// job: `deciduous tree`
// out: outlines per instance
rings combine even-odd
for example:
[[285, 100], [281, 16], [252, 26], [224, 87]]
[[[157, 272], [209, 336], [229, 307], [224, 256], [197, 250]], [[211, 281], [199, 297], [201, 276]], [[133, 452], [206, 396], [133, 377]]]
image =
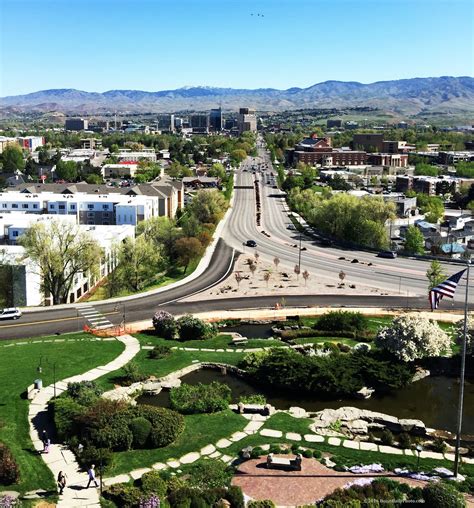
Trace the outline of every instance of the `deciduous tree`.
[[177, 240], [175, 244], [175, 248], [178, 261], [180, 265], [184, 267], [183, 273], [186, 273], [188, 267], [190, 262], [197, 258], [201, 256], [204, 250], [202, 245], [197, 238], [191, 237], [184, 237]]
[[434, 260], [430, 262], [430, 266], [426, 272], [426, 276], [428, 280], [428, 289], [430, 290], [442, 282], [447, 278], [447, 275], [441, 264], [438, 260]]

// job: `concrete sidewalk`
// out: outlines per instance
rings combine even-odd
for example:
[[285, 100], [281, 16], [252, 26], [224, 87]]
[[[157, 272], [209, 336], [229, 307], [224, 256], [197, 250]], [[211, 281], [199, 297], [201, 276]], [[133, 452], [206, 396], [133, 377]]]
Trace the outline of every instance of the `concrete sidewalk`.
[[[54, 425], [48, 413], [48, 403], [54, 395], [54, 385], [50, 385], [41, 390], [31, 402], [28, 416], [30, 428], [30, 438], [36, 451], [42, 454], [43, 459], [56, 479], [61, 470], [67, 475], [67, 485], [59, 499], [57, 506], [61, 508], [92, 507], [100, 507], [98, 490], [94, 487], [86, 489], [88, 479], [86, 473], [81, 471], [73, 453], [67, 447], [52, 440], [49, 453], [42, 453], [43, 444], [40, 437], [44, 428], [50, 437], [54, 435]], [[116, 338], [125, 345], [124, 351], [114, 360], [106, 365], [97, 367], [84, 373], [56, 382], [56, 396], [65, 391], [69, 382], [91, 381], [120, 368], [130, 361], [140, 351], [140, 345], [137, 339], [129, 335]]]

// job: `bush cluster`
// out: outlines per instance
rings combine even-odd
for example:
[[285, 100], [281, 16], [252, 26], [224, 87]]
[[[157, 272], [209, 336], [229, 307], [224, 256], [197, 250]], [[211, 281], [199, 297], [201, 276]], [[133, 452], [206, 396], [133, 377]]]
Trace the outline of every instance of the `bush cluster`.
[[[154, 448], [166, 446], [176, 440], [184, 428], [184, 419], [180, 414], [168, 409], [145, 405], [133, 406], [125, 402], [103, 399], [96, 396], [94, 400], [88, 395], [84, 397], [84, 392], [100, 393], [96, 386], [88, 387], [82, 386], [67, 391], [56, 399], [50, 402], [50, 409], [53, 413], [55, 423], [58, 434], [62, 440], [69, 441], [72, 446], [80, 443], [85, 447], [81, 453], [81, 461], [98, 462], [93, 459], [109, 450], [118, 451], [133, 448]], [[91, 400], [87, 405], [83, 405], [78, 401]]]
[[216, 507], [221, 506], [219, 502], [223, 500], [230, 502], [231, 508], [245, 508], [243, 495], [240, 487], [230, 485], [232, 470], [220, 461], [213, 459], [202, 459], [189, 467], [181, 476], [170, 475], [168, 471], [152, 471], [144, 474], [141, 479], [136, 481], [134, 485], [126, 484], [116, 484], [106, 489], [103, 494], [105, 498], [111, 501], [118, 507], [133, 508], [140, 506], [147, 506], [146, 501], [152, 499], [159, 500], [160, 506], [168, 506], [172, 508], [195, 507]]
[[279, 333], [282, 340], [287, 341], [293, 340], [299, 338], [311, 338], [326, 337], [345, 338], [349, 338], [363, 342], [369, 342], [373, 341], [375, 337], [375, 333], [367, 330], [358, 331], [350, 330], [333, 331], [327, 330], [303, 329], [299, 329], [295, 330], [284, 330]]
[[217, 382], [213, 382], [209, 384], [199, 383], [195, 385], [191, 385], [184, 383], [181, 386], [171, 389], [170, 393], [171, 407], [177, 411], [184, 414], [205, 413], [210, 413], [223, 410], [227, 408], [231, 400], [231, 390], [229, 386], [225, 384]]
[[344, 311], [331, 311], [326, 313], [319, 318], [314, 325], [315, 329], [335, 332], [338, 331], [346, 331], [361, 332], [367, 329], [368, 325], [368, 318], [358, 312]]
[[159, 344], [149, 351], [148, 356], [149, 358], [154, 359], [160, 359], [168, 357], [171, 353], [171, 348], [168, 346], [163, 344]]
[[202, 320], [191, 315], [186, 315], [176, 320], [173, 315], [165, 311], [157, 311], [152, 319], [154, 328], [157, 335], [166, 339], [174, 339], [178, 337], [182, 341], [195, 340], [205, 340], [214, 337], [217, 332], [216, 327], [211, 324], [207, 323]]
[[247, 371], [256, 381], [291, 391], [302, 391], [326, 395], [331, 397], [346, 396], [351, 395], [364, 386], [370, 386], [376, 389], [383, 390], [397, 389], [407, 385], [411, 381], [414, 371], [413, 365], [398, 361], [377, 351], [354, 351], [348, 355], [332, 354], [324, 357], [312, 356], [307, 356], [290, 349], [276, 348], [257, 356], [251, 353], [245, 355], [239, 366]]
[[14, 458], [9, 448], [5, 444], [0, 442], [0, 485], [10, 485], [18, 482], [20, 478], [20, 474], [19, 467]]

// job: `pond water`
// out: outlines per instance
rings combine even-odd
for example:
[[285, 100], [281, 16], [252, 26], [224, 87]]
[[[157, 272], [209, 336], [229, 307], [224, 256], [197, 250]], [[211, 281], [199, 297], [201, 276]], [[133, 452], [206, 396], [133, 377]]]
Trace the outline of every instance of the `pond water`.
[[[292, 406], [298, 406], [310, 411], [317, 411], [327, 408], [338, 408], [344, 406], [350, 406], [385, 413], [401, 418], [409, 418], [420, 419], [429, 427], [455, 432], [458, 397], [458, 383], [456, 379], [444, 377], [427, 377], [405, 388], [389, 394], [375, 395], [366, 400], [352, 399], [329, 400], [308, 394], [300, 393], [284, 393], [271, 389], [266, 386], [258, 387], [232, 374], [222, 374], [219, 370], [207, 369], [203, 369], [191, 373], [181, 378], [184, 383], [193, 384], [219, 381], [228, 384], [232, 391], [232, 402], [236, 403], [241, 396], [259, 393], [264, 394], [268, 402], [278, 409], [288, 409]], [[466, 381], [463, 426], [463, 434], [474, 435], [474, 384]], [[165, 390], [158, 395], [151, 396], [143, 395], [136, 400], [141, 403], [170, 407], [169, 391]]]
[[242, 336], [250, 339], [259, 338], [269, 338], [274, 335], [271, 328], [273, 326], [269, 324], [241, 324], [237, 326], [229, 326], [220, 328], [220, 333], [226, 333], [233, 332], [241, 334]]

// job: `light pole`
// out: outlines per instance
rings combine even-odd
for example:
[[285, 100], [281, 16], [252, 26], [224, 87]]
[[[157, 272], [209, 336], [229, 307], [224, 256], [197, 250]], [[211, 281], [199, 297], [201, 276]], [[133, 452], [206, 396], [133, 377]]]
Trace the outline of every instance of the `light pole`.
[[419, 472], [420, 455], [423, 450], [423, 448], [420, 444], [416, 445], [416, 451], [418, 452], [417, 461], [417, 472]]
[[300, 231], [299, 240], [299, 248], [298, 265], [300, 271], [301, 269], [301, 253], [302, 235]]
[[[56, 362], [52, 362], [52, 364], [46, 357], [46, 362], [47, 364], [52, 365], [53, 373], [53, 380], [54, 398], [56, 398]], [[37, 368], [37, 372], [41, 374], [43, 369], [42, 365], [43, 355], [40, 355], [40, 359], [39, 364]]]
[[114, 308], [114, 311], [117, 312], [120, 310], [120, 305], [122, 305], [122, 321], [121, 326], [123, 323], [123, 328], [125, 331], [126, 318], [125, 303], [121, 302], [123, 303], [117, 303]]

